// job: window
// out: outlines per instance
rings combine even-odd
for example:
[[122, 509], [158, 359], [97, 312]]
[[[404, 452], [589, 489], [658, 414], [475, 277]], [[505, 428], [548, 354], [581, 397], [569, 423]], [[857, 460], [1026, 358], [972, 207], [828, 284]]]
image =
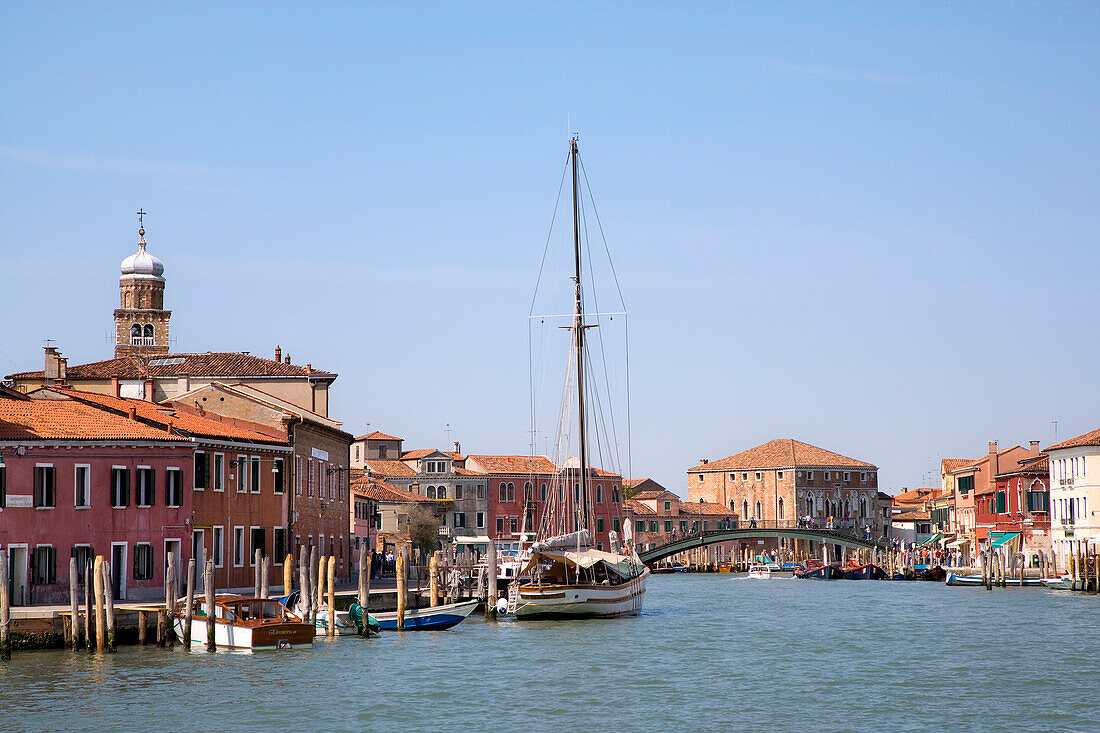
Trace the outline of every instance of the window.
[[[596, 503], [602, 503], [602, 485], [597, 484], [596, 489]], [[598, 530], [601, 531], [603, 530]]]
[[131, 345], [136, 346], [142, 345], [142, 327], [138, 324], [133, 324], [130, 329], [131, 337]]
[[658, 528], [657, 521], [651, 521], [649, 522], [649, 526], [650, 532], [654, 533], [658, 531]]
[[208, 477], [208, 466], [206, 453], [200, 451], [196, 451], [194, 457], [194, 488], [201, 491], [207, 487]]
[[681, 532], [686, 532], [687, 530], [687, 521], [682, 519], [679, 523], [679, 528]]
[[284, 459], [280, 458], [276, 458], [273, 462], [273, 474], [274, 494], [280, 494], [284, 493], [285, 472], [284, 467]]
[[465, 518], [465, 514], [460, 512], [455, 512], [453, 520], [453, 526], [457, 528], [464, 528], [466, 525]]
[[619, 532], [621, 531], [620, 526], [620, 520], [617, 518], [612, 518], [612, 526], [614, 531]]
[[546, 501], [547, 491], [547, 484], [542, 482], [540, 493], [540, 501]]
[[51, 546], [37, 546], [32, 555], [32, 576], [31, 583], [35, 585], [47, 585], [56, 583], [56, 549]]
[[866, 480], [866, 472], [860, 472], [859, 477], [860, 482], [865, 482]]
[[756, 471], [754, 477], [755, 481], [760, 481], [762, 477], [762, 472], [758, 471]]
[[309, 458], [307, 471], [308, 476], [307, 495], [310, 497], [314, 497], [315, 479], [314, 459]]
[[505, 526], [503, 517], [497, 517], [496, 522], [496, 533], [499, 535], [503, 535]]
[[50, 508], [56, 506], [55, 481], [55, 468], [49, 464], [39, 464], [35, 466], [34, 479], [34, 507], [39, 508]]
[[747, 500], [743, 500], [742, 505], [741, 519], [746, 519], [749, 515], [749, 506]]
[[295, 494], [301, 496], [303, 489], [303, 474], [302, 457], [295, 455]]
[[214, 491], [224, 491], [225, 467], [225, 455], [222, 453], [215, 453], [213, 456], [212, 487]]
[[673, 529], [673, 524], [672, 520], [665, 520], [664, 525], [664, 532], [671, 533]]
[[843, 480], [846, 482], [850, 481], [850, 472], [843, 472]]
[[86, 574], [87, 566], [90, 562], [94, 562], [94, 552], [92, 547], [87, 545], [75, 545], [71, 550], [71, 557], [76, 560], [78, 583], [84, 583]]
[[515, 498], [514, 491], [514, 484], [501, 482], [498, 487], [499, 501], [502, 503], [507, 503], [514, 502]]
[[143, 329], [144, 335], [144, 345], [154, 345], [154, 327], [150, 324], [146, 324]]
[[275, 527], [273, 531], [273, 565], [280, 565], [284, 563], [287, 552], [286, 547], [286, 529], [282, 527]]
[[6, 466], [0, 466], [0, 509], [6, 506]]
[[178, 468], [168, 468], [166, 471], [166, 504], [170, 507], [178, 507], [182, 505], [182, 497], [183, 475], [182, 470]]
[[426, 497], [430, 499], [436, 499], [436, 488], [433, 486], [428, 486], [426, 489]]
[[612, 486], [612, 503], [616, 504], [620, 503], [620, 495], [618, 486]]
[[972, 476], [960, 476], [957, 480], [956, 484], [959, 492], [961, 495], [966, 496], [974, 487], [974, 477]]
[[437, 490], [437, 499], [447, 499], [447, 487], [443, 486], [439, 486]]
[[152, 580], [154, 571], [154, 559], [153, 548], [150, 544], [144, 543], [137, 543], [134, 548], [133, 575], [133, 580]]
[[699, 483], [703, 483], [705, 479], [704, 475], [701, 472], [697, 475]]
[[260, 550], [261, 557], [266, 556], [265, 531], [262, 527], [250, 527], [249, 566], [255, 566], [255, 556], [256, 550]]
[[784, 499], [779, 497], [777, 504], [777, 519], [782, 520], [785, 518]]
[[251, 459], [249, 474], [251, 493], [260, 493], [261, 465], [261, 458], [254, 456]]
[[[90, 466], [79, 464], [75, 466], [74, 475], [74, 507], [82, 508], [90, 506]], [[4, 506], [1, 501], [0, 506]]]
[[814, 472], [812, 471], [808, 471], [807, 474], [807, 482], [813, 482], [814, 480]]
[[509, 522], [510, 528], [510, 532], [514, 535], [517, 531], [517, 517], [511, 517]]
[[533, 500], [533, 483], [529, 481], [524, 484], [524, 501], [529, 502]]
[[219, 568], [223, 567], [224, 528], [221, 526], [214, 526], [212, 529], [212, 558], [216, 567]]
[[597, 533], [603, 533], [605, 528], [604, 525], [604, 517], [597, 517]]
[[1006, 499], [1004, 491], [997, 491], [996, 494], [996, 507], [995, 509], [996, 513], [1005, 513], [1005, 499]]
[[831, 476], [830, 472], [826, 471], [823, 476], [824, 481], [829, 481]]
[[485, 520], [483, 512], [476, 512], [476, 528], [481, 529], [485, 528]]
[[778, 471], [777, 474], [777, 479], [781, 481], [784, 477], [784, 472], [782, 471]]
[[1036, 491], [1032, 490], [1027, 492], [1027, 507], [1030, 512], [1048, 512], [1048, 506], [1047, 493], [1044, 491]]
[[463, 500], [463, 485], [459, 484], [456, 484], [455, 489], [455, 500]]
[[240, 567], [244, 565], [244, 526], [238, 526], [233, 528], [233, 566]]
[[357, 443], [355, 446], [354, 455], [354, 460], [358, 461], [360, 457], [360, 447]]
[[742, 481], [744, 481], [748, 480], [748, 474], [747, 472], [743, 472], [742, 475]]
[[729, 478], [732, 482], [736, 480], [736, 474], [735, 472], [731, 472], [730, 474], [729, 472]]
[[137, 505], [146, 507], [155, 505], [155, 472], [151, 467], [145, 466], [138, 466], [136, 473], [137, 483], [136, 492]]
[[239, 453], [236, 461], [236, 465], [237, 493], [248, 492], [248, 481], [247, 476], [249, 464], [248, 457]]
[[762, 519], [762, 508], [761, 503], [758, 499], [755, 504], [755, 512], [754, 516], [758, 519]]
[[127, 467], [116, 466], [112, 468], [112, 507], [121, 508], [129, 506], [129, 496], [130, 472]]

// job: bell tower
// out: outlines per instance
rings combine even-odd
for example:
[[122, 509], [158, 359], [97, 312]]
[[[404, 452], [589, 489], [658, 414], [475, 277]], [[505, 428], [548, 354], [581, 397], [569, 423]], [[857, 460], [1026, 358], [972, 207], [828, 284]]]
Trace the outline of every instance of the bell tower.
[[130, 354], [168, 353], [170, 348], [169, 333], [169, 322], [172, 312], [163, 309], [165, 280], [163, 276], [164, 266], [160, 260], [146, 251], [145, 231], [143, 227], [144, 211], [139, 211], [139, 239], [137, 252], [123, 260], [120, 267], [120, 307], [114, 311], [114, 317], [116, 334], [115, 358]]

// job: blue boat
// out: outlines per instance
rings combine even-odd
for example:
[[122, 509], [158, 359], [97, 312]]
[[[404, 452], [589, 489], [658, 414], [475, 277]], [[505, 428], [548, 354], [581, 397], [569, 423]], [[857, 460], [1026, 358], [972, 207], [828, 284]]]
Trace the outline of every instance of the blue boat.
[[840, 579], [842, 575], [841, 571], [837, 568], [831, 565], [825, 565], [816, 561], [810, 561], [805, 570], [795, 572], [795, 577], [800, 579], [823, 580], [833, 580]]
[[880, 567], [873, 564], [866, 564], [855, 567], [846, 568], [843, 572], [842, 578], [848, 580], [881, 580], [886, 578], [886, 572]]
[[[404, 630], [437, 630], [450, 628], [462, 622], [475, 609], [479, 602], [473, 600], [464, 602], [433, 607], [405, 610]], [[382, 630], [398, 630], [397, 611], [371, 614]]]

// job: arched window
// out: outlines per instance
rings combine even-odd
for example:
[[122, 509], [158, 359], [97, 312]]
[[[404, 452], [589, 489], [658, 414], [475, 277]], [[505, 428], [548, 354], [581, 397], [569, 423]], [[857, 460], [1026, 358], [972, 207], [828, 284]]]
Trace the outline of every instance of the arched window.
[[761, 503], [758, 499], [755, 504], [755, 512], [754, 516], [758, 519], [762, 519], [762, 508]]
[[144, 327], [144, 341], [145, 345], [154, 345], [154, 327], [150, 324], [146, 324]]
[[433, 486], [428, 486], [426, 489], [426, 494], [427, 498], [432, 499], [436, 499], [436, 488]]
[[547, 496], [547, 484], [542, 482], [541, 487], [541, 501], [545, 501]]
[[784, 502], [783, 498], [779, 498], [777, 504], [777, 519], [781, 520], [785, 519]]
[[620, 491], [618, 486], [612, 486], [612, 503], [616, 504], [620, 504]]
[[580, 487], [579, 483], [575, 483], [574, 490], [575, 488], [575, 503], [579, 504], [581, 499], [580, 494]]
[[748, 504], [747, 499], [742, 501], [742, 511], [741, 515], [742, 519], [746, 519], [749, 515], [749, 508]]
[[731, 512], [735, 512], [735, 500], [731, 499], [729, 502], [729, 508]]
[[860, 502], [860, 518], [863, 519], [867, 517], [867, 502], [866, 497], [861, 497]]
[[131, 328], [131, 345], [142, 345], [142, 327], [138, 324], [133, 324]]
[[437, 490], [437, 499], [447, 499], [447, 486], [440, 486]]
[[850, 503], [848, 499], [844, 499], [844, 513], [846, 519], [850, 516]]
[[529, 481], [524, 484], [524, 500], [528, 502], [532, 500], [533, 496], [532, 497], [533, 483]]
[[813, 515], [815, 507], [814, 504], [814, 496], [812, 493], [808, 493], [806, 499], [806, 511], [807, 515]]
[[602, 503], [602, 487], [601, 483], [596, 485], [596, 490], [595, 494], [596, 498], [596, 503]]

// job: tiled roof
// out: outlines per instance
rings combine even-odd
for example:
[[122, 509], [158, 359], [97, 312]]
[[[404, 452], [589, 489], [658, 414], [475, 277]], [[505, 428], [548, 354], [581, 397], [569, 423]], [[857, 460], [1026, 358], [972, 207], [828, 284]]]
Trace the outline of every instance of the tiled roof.
[[414, 470], [404, 463], [398, 460], [388, 460], [377, 459], [366, 461], [368, 469], [372, 474], [388, 477], [414, 477], [418, 475]]
[[355, 438], [355, 440], [372, 440], [395, 441], [401, 441], [401, 438], [378, 431], [375, 431]]
[[1044, 454], [1035, 459], [1030, 459], [1019, 462], [1019, 466], [1013, 469], [997, 474], [997, 477], [1020, 475], [1041, 475], [1045, 476], [1049, 474], [1049, 456]]
[[651, 480], [647, 478], [642, 478], [640, 479], [627, 479], [622, 482], [622, 486], [627, 489], [633, 488], [645, 482]]
[[656, 511], [644, 503], [631, 499], [623, 501], [623, 508], [630, 511], [636, 516], [657, 516]]
[[974, 463], [976, 459], [960, 458], [943, 458], [941, 461], [941, 471], [950, 472], [962, 467], [970, 465]]
[[719, 504], [707, 502], [692, 502], [681, 502], [679, 509], [681, 514], [702, 515], [711, 515], [734, 516], [735, 512]]
[[440, 451], [436, 449], [418, 449], [414, 450], [406, 451], [400, 456], [400, 460], [415, 460], [437, 452], [447, 456], [456, 461], [461, 461], [463, 458], [461, 454], [456, 452]]
[[32, 400], [0, 399], [0, 440], [146, 440], [167, 441], [175, 443], [186, 442], [186, 437], [169, 434], [166, 429], [159, 428], [109, 412], [98, 407], [71, 400]]
[[917, 488], [897, 494], [893, 498], [894, 505], [903, 504], [918, 504], [936, 498], [941, 493], [939, 489], [931, 488]]
[[[143, 355], [133, 354], [113, 359], [85, 364], [66, 366], [66, 379], [70, 381], [117, 378], [124, 379], [169, 378], [182, 376], [199, 377], [296, 377], [313, 376], [322, 378], [336, 375], [296, 365], [236, 352], [202, 352], [198, 353], [156, 354]], [[44, 379], [43, 370], [10, 374], [7, 379]]]
[[[338, 430], [343, 423], [288, 401], [282, 398], [259, 389], [253, 385], [241, 383], [237, 383], [227, 386], [216, 383], [220, 386], [252, 396], [256, 399], [267, 403], [271, 406], [296, 415], [305, 420]], [[350, 437], [350, 434], [344, 433]]]
[[652, 500], [659, 499], [666, 496], [677, 501], [681, 500], [679, 496], [667, 490], [649, 490], [638, 492], [633, 498], [636, 500]]
[[399, 503], [433, 503], [435, 501], [372, 477], [361, 477], [351, 481], [351, 489], [366, 497], [380, 502]]
[[534, 457], [514, 455], [467, 455], [468, 468], [471, 461], [475, 464], [472, 468], [481, 468], [485, 473], [492, 474], [525, 475], [529, 474], [546, 475], [552, 475], [556, 473], [556, 467], [550, 460], [543, 456]]
[[930, 514], [926, 511], [910, 511], [891, 516], [891, 522], [921, 521], [930, 521]]
[[1100, 446], [1100, 429], [1097, 429], [1048, 447], [1047, 451], [1076, 447], [1093, 446]]
[[122, 398], [58, 387], [49, 387], [47, 390], [63, 394], [74, 400], [98, 406], [125, 416], [132, 408], [140, 420], [172, 428], [185, 434], [208, 438], [280, 444], [285, 446], [285, 442], [268, 435], [142, 400], [127, 398]]
[[831, 467], [867, 468], [874, 469], [874, 465], [792, 439], [777, 439], [723, 459], [695, 466], [689, 472], [711, 471], [737, 469], [763, 469], [797, 467], [801, 466], [814, 467], [818, 466]]
[[[989, 454], [982, 457], [963, 464], [950, 471], [953, 473], [964, 472], [964, 471], [981, 469], [982, 465], [988, 463], [989, 458]], [[1000, 449], [996, 452], [999, 457], [1013, 450], [1022, 449], [1021, 445], [1008, 448]]]

